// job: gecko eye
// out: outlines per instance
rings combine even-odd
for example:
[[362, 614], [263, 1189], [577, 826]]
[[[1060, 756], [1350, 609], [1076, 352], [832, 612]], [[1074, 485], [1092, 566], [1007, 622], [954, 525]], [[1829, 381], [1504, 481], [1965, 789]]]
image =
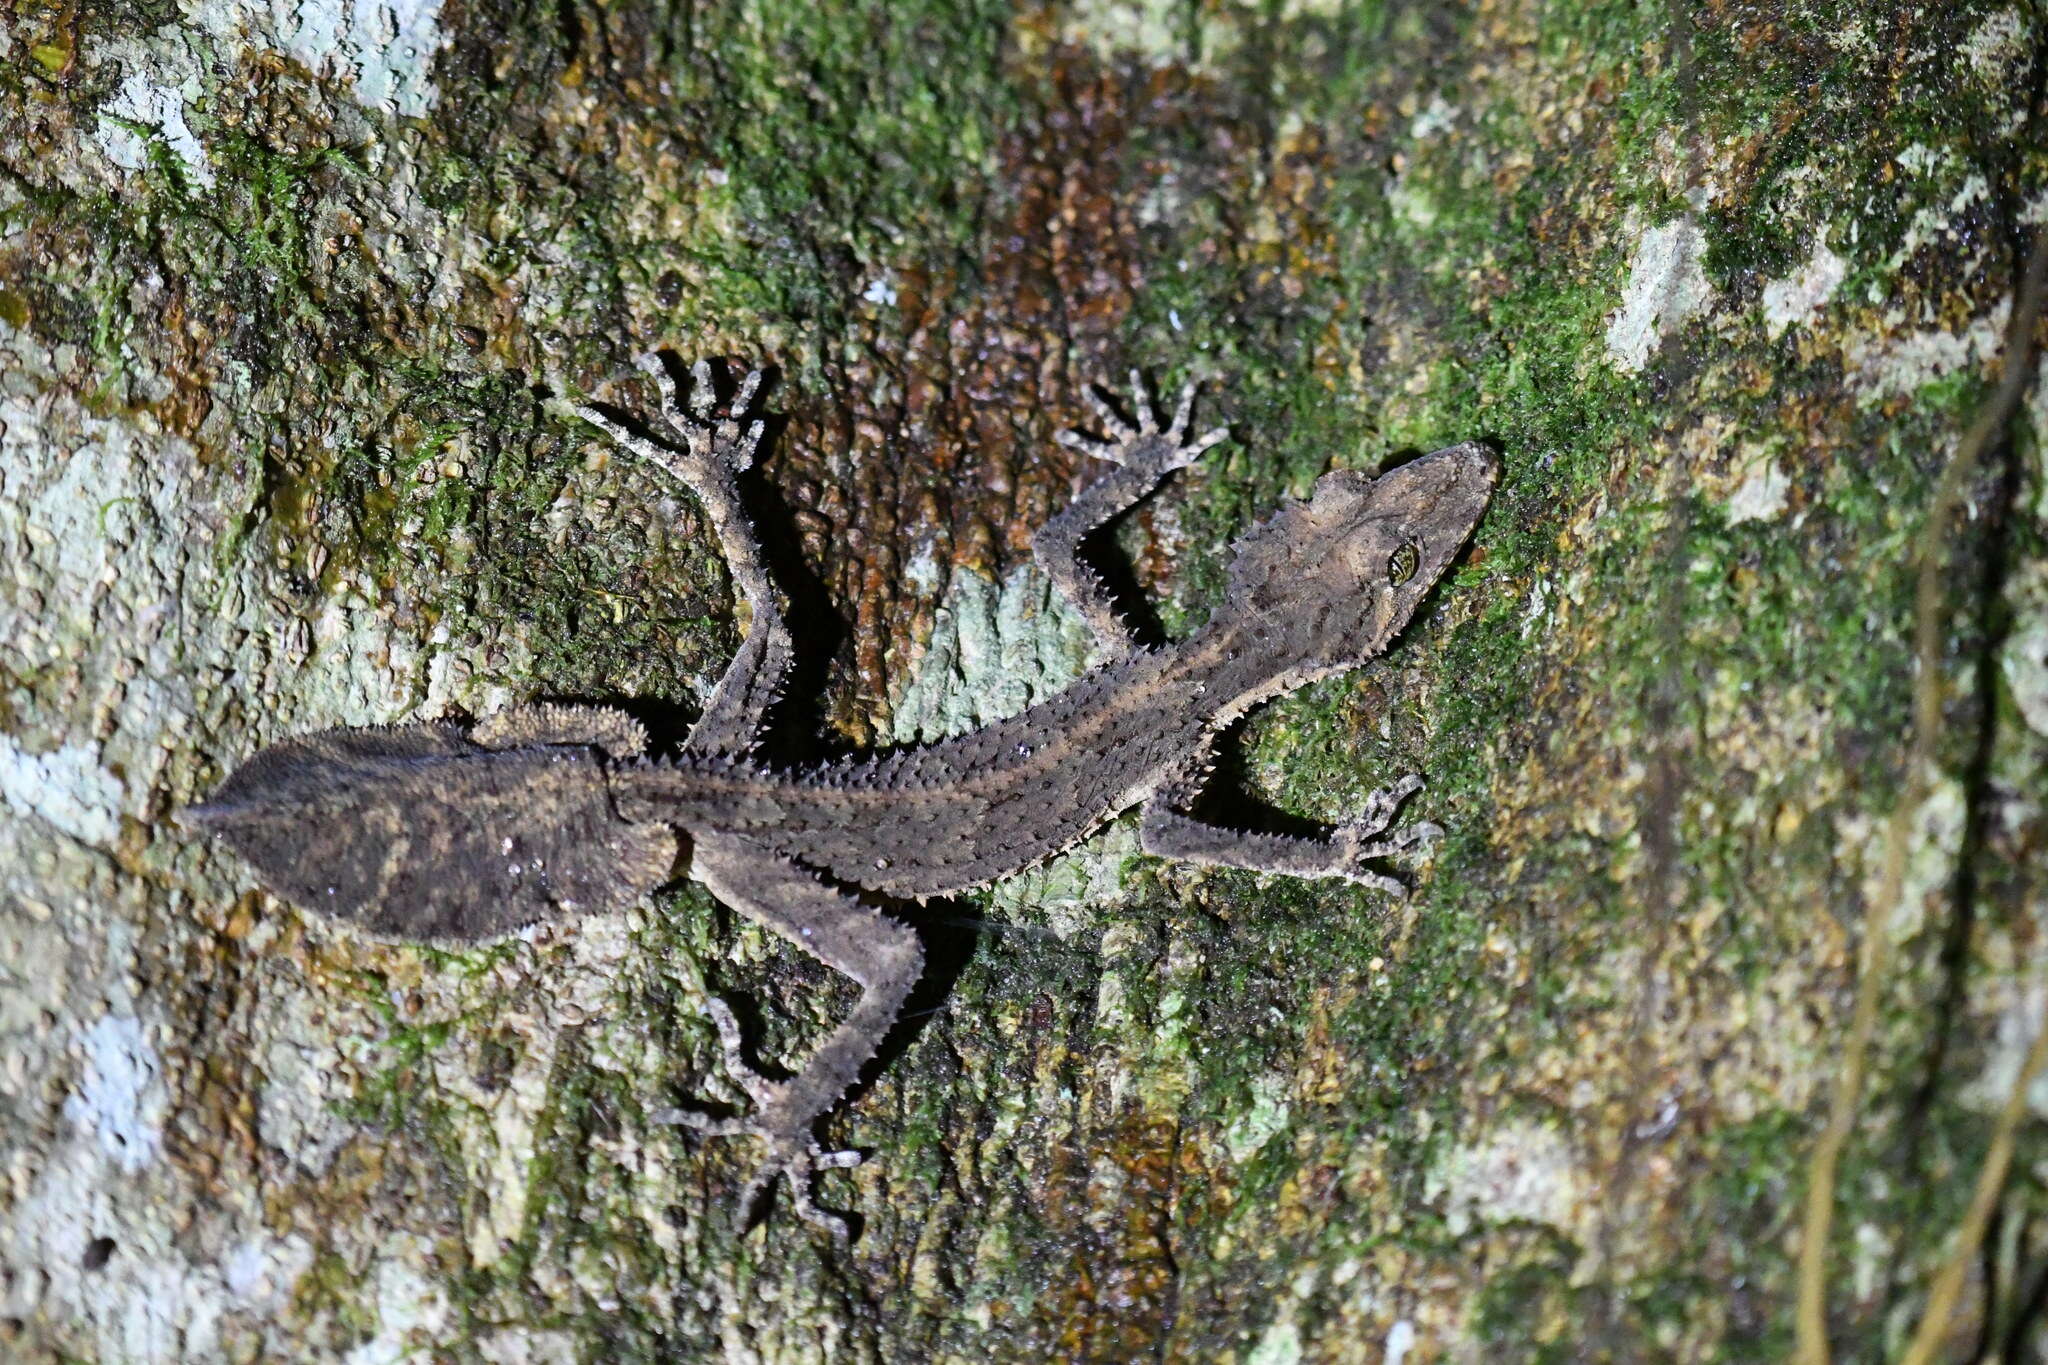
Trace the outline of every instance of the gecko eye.
[[1388, 581], [1393, 586], [1400, 586], [1412, 578], [1419, 568], [1419, 549], [1412, 541], [1401, 545], [1388, 558], [1386, 569]]

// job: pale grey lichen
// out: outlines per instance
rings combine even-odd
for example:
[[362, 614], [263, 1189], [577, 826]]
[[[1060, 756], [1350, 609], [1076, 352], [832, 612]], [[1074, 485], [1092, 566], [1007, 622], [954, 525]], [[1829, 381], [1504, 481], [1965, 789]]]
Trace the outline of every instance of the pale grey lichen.
[[1631, 251], [1628, 277], [1618, 309], [1611, 315], [1606, 335], [1607, 353], [1617, 368], [1629, 373], [1641, 371], [1658, 345], [1710, 305], [1714, 294], [1703, 268], [1705, 238], [1689, 214], [1643, 231]]
[[1107, 58], [1136, 55], [1157, 66], [1183, 61], [1190, 53], [1187, 30], [1189, 9], [1173, 0], [1080, 0], [1067, 9], [1060, 29], [1063, 41], [1083, 45]]
[[298, 988], [266, 992], [252, 1021], [259, 1041], [257, 1058], [262, 1077], [256, 1100], [260, 1133], [265, 1143], [310, 1174], [324, 1174], [342, 1148], [359, 1127], [341, 1112], [363, 1077], [335, 1030], [346, 1026], [346, 1016], [336, 1020], [316, 993]]
[[1293, 1090], [1293, 1077], [1280, 1073], [1269, 1073], [1253, 1078], [1249, 1100], [1231, 1120], [1225, 1130], [1223, 1142], [1233, 1161], [1242, 1164], [1258, 1153], [1276, 1135], [1287, 1127], [1292, 1111], [1288, 1098]]
[[[1960, 782], [1930, 771], [1924, 789], [1926, 794], [1906, 823], [1907, 863], [1898, 901], [1887, 927], [1895, 944], [1912, 941], [1939, 912], [1939, 904], [1953, 880], [1967, 816], [1964, 788]], [[1881, 900], [1885, 841], [1890, 837], [1888, 823], [1858, 812], [1839, 817], [1845, 865], [1861, 860], [1864, 903]]]
[[1896, 330], [1905, 319], [1896, 312], [1885, 319], [1885, 332], [1852, 336], [1844, 347], [1844, 365], [1863, 402], [1874, 403], [1888, 397], [1910, 395], [1936, 379], [1964, 369], [1979, 367], [1999, 351], [2012, 303], [2007, 297], [1957, 331], [1935, 328]]
[[[147, 1024], [124, 1003], [82, 1028], [53, 1030], [71, 1043], [62, 1053], [15, 1032], [7, 1047], [39, 1050], [49, 1071], [70, 1081], [60, 1123], [47, 1128], [31, 1108], [17, 1108], [24, 1127], [6, 1134], [19, 1176], [0, 1218], [0, 1311], [11, 1317], [72, 1322], [99, 1358], [122, 1360], [219, 1359], [221, 1322], [237, 1300], [220, 1267], [190, 1255], [189, 1206], [167, 1204], [160, 1196], [177, 1178], [164, 1161], [161, 1128], [170, 1103], [162, 1067]], [[128, 961], [133, 945], [124, 920], [109, 919], [107, 943], [96, 950], [71, 948], [60, 956], [62, 982], [52, 987], [69, 1002], [92, 971]], [[34, 1161], [21, 1162], [21, 1143], [33, 1144]], [[48, 971], [50, 959], [23, 965]]]
[[1766, 450], [1746, 451], [1739, 470], [1741, 481], [1730, 495], [1725, 506], [1728, 523], [1732, 526], [1746, 522], [1774, 520], [1786, 510], [1791, 486], [1791, 478]]
[[901, 742], [936, 739], [1013, 715], [1079, 676], [1085, 664], [1089, 640], [1081, 619], [1058, 602], [1050, 584], [1034, 567], [1015, 570], [999, 584], [970, 569], [954, 568], [930, 638], [893, 701], [891, 739]]
[[567, 1332], [515, 1327], [503, 1329], [480, 1337], [475, 1344], [478, 1355], [490, 1365], [576, 1365], [584, 1357], [575, 1337]]
[[1818, 240], [1807, 260], [1791, 276], [1767, 282], [1763, 287], [1761, 304], [1767, 334], [1775, 340], [1793, 326], [1806, 326], [1818, 316], [1846, 276], [1847, 261], [1832, 251], [1825, 240]]
[[1425, 106], [1418, 110], [1410, 121], [1409, 132], [1410, 138], [1421, 142], [1453, 127], [1460, 114], [1459, 110], [1445, 101], [1441, 94], [1433, 93]]
[[1299, 1326], [1291, 1315], [1282, 1317], [1271, 1323], [1244, 1358], [1244, 1365], [1296, 1365], [1303, 1359], [1303, 1345]]
[[1440, 1200], [1448, 1230], [1457, 1237], [1476, 1226], [1521, 1221], [1552, 1227], [1576, 1239], [1590, 1213], [1590, 1188], [1568, 1141], [1553, 1125], [1513, 1117], [1473, 1140], [1449, 1148], [1427, 1176], [1426, 1187], [1431, 1199]]
[[20, 816], [39, 818], [86, 844], [110, 846], [118, 835], [120, 815], [128, 800], [123, 782], [99, 763], [94, 751], [80, 744], [67, 744], [41, 754], [26, 752], [5, 734], [0, 734], [0, 801]]
[[349, 80], [362, 104], [405, 117], [421, 117], [431, 110], [437, 94], [431, 79], [432, 62], [445, 40], [439, 26], [441, 0], [204, 0], [188, 10], [188, 21], [222, 38], [286, 51], [315, 73]]
[[1427, 187], [1411, 174], [1390, 176], [1385, 192], [1389, 208], [1395, 218], [1418, 230], [1427, 230], [1435, 225], [1438, 214], [1437, 207]]
[[423, 1273], [433, 1247], [424, 1239], [410, 1232], [387, 1240], [372, 1273], [373, 1292], [368, 1304], [374, 1308], [376, 1327], [374, 1334], [343, 1356], [348, 1365], [396, 1365], [418, 1359], [422, 1353], [449, 1342], [456, 1312], [445, 1288]]
[[[2027, 1055], [2040, 1031], [2048, 1025], [2048, 984], [2021, 987], [2005, 1009], [1997, 1017], [1989, 1050], [1981, 1072], [1966, 1088], [1966, 1100], [1978, 1109], [1995, 1112], [2002, 1108], [2014, 1091]], [[2048, 1119], [2048, 1074], [2037, 1074], [2027, 1089], [2025, 1103], [2034, 1114]]]
[[93, 1136], [116, 1167], [131, 1176], [154, 1162], [162, 1146], [161, 1119], [166, 1102], [160, 1062], [142, 1021], [132, 1014], [106, 1014], [83, 1030], [80, 1039], [84, 1062], [79, 1079], [63, 1108], [68, 1120]]
[[[2039, 374], [2029, 392], [2025, 408], [2027, 424], [2033, 436], [2033, 514], [2044, 522], [2048, 522], [2048, 374]], [[2041, 221], [2048, 222], [2048, 213], [2044, 213]], [[2048, 195], [2043, 196], [2044, 205], [2048, 205]]]
[[1988, 81], [2003, 81], [2010, 73], [2011, 67], [2022, 59], [2030, 48], [2030, 31], [2033, 25], [2018, 7], [1991, 11], [1960, 44], [1959, 55], [1981, 77]]
[[154, 130], [187, 173], [199, 186], [211, 188], [215, 178], [208, 156], [186, 121], [185, 111], [200, 96], [202, 88], [195, 72], [175, 72], [175, 81], [148, 70], [130, 70], [113, 98], [104, 105], [95, 138], [110, 160], [126, 170], [139, 171], [148, 167], [150, 132], [137, 132], [135, 124]]
[[2048, 739], [2048, 562], [2028, 561], [2019, 565], [2007, 585], [2007, 598], [2015, 620], [2000, 653], [2000, 670], [2024, 721], [2037, 734]]

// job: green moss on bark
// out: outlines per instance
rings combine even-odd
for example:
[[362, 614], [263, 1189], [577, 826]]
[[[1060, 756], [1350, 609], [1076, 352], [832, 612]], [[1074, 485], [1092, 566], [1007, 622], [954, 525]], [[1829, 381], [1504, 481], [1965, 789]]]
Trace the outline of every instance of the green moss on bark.
[[[105, 851], [134, 883], [134, 960], [190, 1113], [241, 1115], [180, 1146], [159, 1195], [118, 1195], [139, 1222], [220, 1207], [208, 1244], [307, 1246], [285, 1308], [224, 1307], [223, 1352], [332, 1356], [373, 1341], [470, 1359], [530, 1339], [581, 1358], [1377, 1359], [1404, 1338], [1421, 1359], [1757, 1359], [1786, 1349], [1797, 1210], [1853, 983], [1862, 904], [1905, 753], [1911, 546], [1941, 463], [1980, 402], [2022, 229], [2040, 204], [2038, 16], [2019, 8], [1284, 5], [1010, 7], [932, 0], [913, 5], [441, 7], [423, 117], [363, 107], [350, 74], [156, 10], [13, 14], [1, 96], [0, 319], [13, 389], [37, 414], [28, 488], [131, 432], [192, 505], [182, 522], [123, 484], [97, 536], [136, 580], [191, 576], [129, 845]], [[612, 926], [478, 954], [354, 944], [233, 896], [233, 869], [201, 865], [161, 815], [234, 756], [290, 728], [487, 708], [529, 694], [633, 702], [672, 737], [737, 639], [722, 568], [689, 500], [609, 456], [551, 402], [593, 392], [635, 402], [627, 358], [656, 343], [779, 370], [764, 500], [793, 508], [770, 528], [852, 621], [824, 673], [839, 738], [887, 734], [890, 699], [997, 681], [924, 678], [934, 615], [969, 576], [1000, 583], [1076, 472], [1045, 437], [1079, 420], [1081, 380], [1139, 365], [1163, 391], [1192, 376], [1235, 440], [1153, 501], [1122, 534], [1168, 633], [1192, 630], [1221, 593], [1231, 538], [1314, 477], [1476, 437], [1502, 454], [1503, 482], [1472, 549], [1395, 652], [1253, 719], [1229, 775], [1292, 818], [1337, 819], [1406, 770], [1429, 776], [1414, 812], [1450, 828], [1410, 902], [1139, 859], [1118, 829], [1044, 876], [933, 918], [941, 981], [828, 1137], [875, 1154], [821, 1193], [867, 1220], [851, 1252], [809, 1239], [778, 1204], [751, 1236], [730, 1222], [749, 1154], [647, 1122], [656, 1108], [724, 1095], [704, 990], [759, 1000], [765, 1057], [792, 1057], [844, 1001], [839, 985], [688, 890]], [[1894, 1348], [1971, 1185], [2036, 953], [2041, 747], [1998, 662], [2038, 605], [2007, 591], [2045, 552], [2027, 462], [1988, 473], [1954, 561], [1944, 799], [1924, 813], [1864, 1124], [1842, 1170], [1831, 1318], [1844, 1357]], [[37, 746], [93, 748], [115, 730], [131, 616], [0, 673], [0, 728]], [[222, 1000], [320, 1002], [301, 1044], [348, 1078], [343, 1157], [302, 1167], [253, 1118], [278, 1114], [270, 1015]], [[22, 1320], [33, 1350], [118, 1356], [118, 1310], [57, 1292]], [[1990, 1269], [1967, 1309], [2012, 1356], [2037, 1337], [2016, 1255]], [[23, 533], [5, 621], [25, 633], [70, 581], [57, 550]], [[204, 166], [152, 122], [105, 111], [135, 77], [178, 96]], [[2003, 1196], [2010, 1227], [2039, 1220], [2045, 1196], [2029, 1159]], [[445, 1290], [447, 1312], [405, 1320], [385, 1271]], [[109, 162], [101, 118], [145, 148], [139, 166]], [[53, 1108], [31, 1144], [45, 1157], [71, 1139]]]

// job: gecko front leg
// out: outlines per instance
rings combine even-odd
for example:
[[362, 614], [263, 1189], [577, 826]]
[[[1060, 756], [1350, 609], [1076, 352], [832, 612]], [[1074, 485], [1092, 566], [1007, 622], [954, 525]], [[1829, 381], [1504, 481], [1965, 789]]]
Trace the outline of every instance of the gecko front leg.
[[1198, 782], [1192, 778], [1152, 797], [1143, 808], [1140, 824], [1141, 847], [1149, 854], [1204, 864], [1309, 878], [1343, 878], [1402, 898], [1408, 893], [1401, 881], [1367, 867], [1368, 862], [1394, 856], [1442, 835], [1440, 826], [1422, 821], [1386, 833], [1400, 805], [1423, 785], [1420, 775], [1408, 774], [1392, 785], [1370, 794], [1363, 815], [1339, 826], [1327, 836], [1311, 838], [1232, 830], [1201, 821], [1176, 808], [1198, 795]]
[[1088, 486], [1062, 511], [1033, 534], [1032, 549], [1037, 562], [1071, 606], [1086, 620], [1105, 659], [1128, 655], [1136, 645], [1102, 581], [1077, 557], [1080, 541], [1128, 509], [1175, 470], [1183, 468], [1229, 434], [1222, 426], [1188, 441], [1188, 428], [1196, 387], [1192, 382], [1183, 389], [1172, 423], [1162, 431], [1139, 374], [1133, 370], [1131, 380], [1138, 425], [1131, 427], [1092, 385], [1086, 392], [1112, 438], [1100, 441], [1074, 431], [1061, 431], [1056, 438], [1061, 444], [1121, 467]]
[[813, 872], [761, 846], [739, 837], [711, 834], [697, 838], [692, 872], [717, 897], [859, 984], [862, 992], [853, 1009], [790, 1080], [778, 1081], [757, 1074], [742, 1055], [738, 1028], [723, 1000], [708, 1003], [730, 1068], [756, 1106], [751, 1116], [723, 1120], [679, 1110], [665, 1111], [659, 1118], [715, 1134], [753, 1136], [767, 1145], [763, 1163], [740, 1199], [743, 1212], [777, 1176], [788, 1176], [796, 1212], [843, 1240], [850, 1232], [845, 1220], [814, 1205], [810, 1186], [814, 1171], [858, 1164], [858, 1153], [822, 1151], [811, 1135], [816, 1120], [850, 1088], [883, 1039], [923, 969], [923, 948], [913, 930], [825, 884]]
[[573, 410], [624, 448], [683, 482], [699, 500], [718, 538], [730, 572], [752, 615], [747, 635], [684, 744], [689, 750], [738, 756], [749, 752], [760, 734], [765, 715], [777, 699], [792, 656], [791, 636], [762, 552], [742, 502], [736, 475], [750, 467], [764, 429], [763, 422], [746, 418], [763, 376], [756, 370], [746, 375], [720, 417], [711, 367], [701, 360], [692, 368], [689, 398], [685, 404], [660, 356], [651, 354], [641, 357], [640, 368], [656, 380], [661, 392], [664, 418], [683, 437], [681, 447], [655, 442], [630, 430], [595, 408], [580, 405]]

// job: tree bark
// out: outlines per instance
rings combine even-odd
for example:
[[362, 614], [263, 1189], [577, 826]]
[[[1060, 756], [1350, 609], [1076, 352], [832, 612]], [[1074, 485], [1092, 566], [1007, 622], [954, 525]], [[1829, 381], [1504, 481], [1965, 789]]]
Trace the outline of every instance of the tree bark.
[[[2020, 266], [2048, 215], [2042, 7], [1114, 1], [523, 6], [485, 0], [16, 0], [0, 18], [0, 1354], [26, 1361], [1750, 1360], [1788, 1356], [1829, 1106], [1847, 1104], [1817, 1318], [1840, 1359], [1891, 1358], [1912, 1338], [2048, 1009], [2048, 554], [2043, 385], [1991, 428], [1953, 524], [1928, 524], [1937, 482], [2015, 348]], [[841, 1249], [774, 1202], [751, 1231], [733, 1209], [752, 1151], [649, 1121], [661, 1108], [736, 1097], [703, 1006], [707, 992], [752, 1001], [764, 1057], [796, 1057], [847, 1005], [845, 986], [683, 885], [633, 909], [461, 951], [374, 941], [272, 899], [172, 816], [262, 744], [320, 727], [482, 714], [530, 697], [622, 703], [673, 743], [744, 630], [699, 509], [559, 410], [563, 397], [649, 404], [630, 359], [653, 347], [772, 369], [770, 446], [752, 485], [808, 654], [776, 753], [927, 738], [1012, 712], [1075, 675], [1087, 637], [1029, 564], [1028, 538], [1092, 472], [1053, 433], [1091, 423], [1083, 386], [1140, 367], [1163, 392], [1192, 377], [1233, 438], [1137, 511], [1106, 550], [1161, 634], [1185, 633], [1218, 601], [1231, 538], [1321, 473], [1478, 438], [1502, 455], [1504, 479], [1471, 550], [1388, 658], [1268, 708], [1237, 735], [1228, 778], [1279, 819], [1338, 820], [1408, 770], [1430, 779], [1411, 811], [1450, 830], [1408, 901], [1140, 857], [1129, 817], [1040, 871], [917, 916], [935, 971], [873, 1077], [822, 1134], [872, 1159], [818, 1187], [862, 1229]], [[1933, 1359], [2016, 1360], [2048, 1350], [2048, 1081], [2032, 1080], [1984, 1234]], [[1916, 566], [1934, 553], [1942, 592], [1916, 608]]]

